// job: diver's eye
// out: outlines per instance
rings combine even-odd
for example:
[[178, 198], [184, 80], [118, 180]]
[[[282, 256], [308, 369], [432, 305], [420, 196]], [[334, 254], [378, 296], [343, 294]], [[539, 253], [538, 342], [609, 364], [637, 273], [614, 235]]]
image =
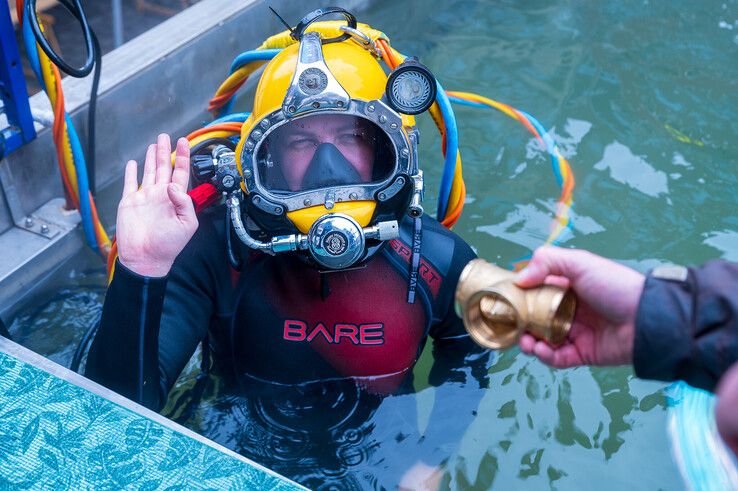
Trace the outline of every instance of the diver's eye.
[[344, 133], [339, 135], [337, 139], [337, 143], [342, 144], [360, 144], [367, 143], [367, 138], [365, 134], [360, 132], [352, 132], [350, 133]]
[[303, 151], [313, 149], [318, 146], [318, 142], [311, 138], [297, 138], [299, 139], [290, 140], [287, 145], [289, 150], [294, 151]]

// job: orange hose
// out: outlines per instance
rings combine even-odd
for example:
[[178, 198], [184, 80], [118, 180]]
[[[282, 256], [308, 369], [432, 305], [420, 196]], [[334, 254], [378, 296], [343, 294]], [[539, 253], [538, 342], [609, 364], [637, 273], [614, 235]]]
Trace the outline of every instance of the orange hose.
[[536, 138], [540, 145], [546, 148], [546, 146], [542, 138], [538, 132], [528, 120], [528, 119], [523, 116], [516, 109], [512, 108], [517, 117], [519, 122], [520, 122], [525, 126], [527, 130], [533, 134]]
[[101, 230], [101, 224], [93, 197], [91, 191], [89, 194], [90, 206], [92, 217], [94, 230], [98, 249], [105, 259], [109, 254], [111, 246], [108, 239], [103, 235], [103, 231]]
[[56, 102], [54, 108], [54, 121], [52, 130], [53, 138], [56, 148], [58, 164], [64, 185], [66, 204], [67, 209], [79, 209], [79, 200], [73, 191], [69, 175], [67, 174], [64, 162], [64, 153], [62, 139], [65, 137], [64, 132], [65, 119], [64, 114], [65, 108], [63, 94], [61, 86], [61, 79], [57, 66], [51, 65], [55, 80], [55, 87], [57, 94]]
[[[53, 107], [54, 119], [52, 129], [52, 135], [55, 145], [56, 155], [64, 189], [67, 209], [80, 209], [80, 198], [75, 192], [72, 180], [73, 176], [67, 171], [67, 165], [74, 165], [66, 159], [70, 156], [65, 153], [65, 143], [69, 149], [68, 129], [66, 122], [66, 117], [64, 95], [61, 82], [61, 75], [58, 67], [45, 58], [43, 63], [49, 62], [50, 75], [53, 79], [53, 87], [48, 87], [50, 80], [46, 82], [47, 95], [51, 101], [50, 95], [54, 95]], [[105, 258], [108, 254], [110, 244], [104, 229], [99, 219], [94, 200], [90, 192], [89, 197], [95, 240], [99, 250]], [[23, 22], [24, 0], [16, 0], [16, 6], [19, 22]], [[39, 57], [44, 56], [36, 43], [36, 48], [39, 52]]]
[[392, 53], [386, 40], [382, 39], [378, 39], [377, 43], [380, 47], [381, 52], [382, 50], [383, 57], [390, 68], [393, 69], [398, 65]]
[[117, 251], [117, 242], [114, 236], [112, 241], [110, 251], [108, 255], [106, 263], [108, 276], [108, 285], [112, 280], [112, 275], [116, 258], [118, 254]]
[[466, 193], [466, 188], [465, 184], [463, 180], [461, 180], [460, 185], [461, 187], [460, 192], [461, 198], [458, 202], [455, 208], [449, 212], [445, 218], [440, 223], [448, 228], [452, 228], [456, 223], [460, 217], [464, 206], [465, 197]]
[[209, 111], [213, 111], [218, 109], [222, 107], [228, 100], [232, 98], [241, 86], [245, 83], [246, 79], [235, 85], [231, 90], [222, 94], [217, 95], [210, 99], [208, 109]]
[[235, 122], [230, 122], [228, 123], [222, 123], [214, 125], [204, 127], [194, 131], [186, 136], [188, 140], [196, 138], [198, 136], [214, 131], [234, 131], [240, 133], [243, 123]]

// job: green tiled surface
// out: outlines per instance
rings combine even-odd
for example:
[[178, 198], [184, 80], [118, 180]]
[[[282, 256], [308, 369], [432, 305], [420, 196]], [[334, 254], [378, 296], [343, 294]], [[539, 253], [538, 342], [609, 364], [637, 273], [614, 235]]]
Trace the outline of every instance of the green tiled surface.
[[7, 340], [0, 338], [0, 489], [83, 489], [106, 490], [120, 489], [153, 490], [227, 489], [231, 490], [272, 489], [289, 490], [303, 488], [244, 458], [53, 363]]

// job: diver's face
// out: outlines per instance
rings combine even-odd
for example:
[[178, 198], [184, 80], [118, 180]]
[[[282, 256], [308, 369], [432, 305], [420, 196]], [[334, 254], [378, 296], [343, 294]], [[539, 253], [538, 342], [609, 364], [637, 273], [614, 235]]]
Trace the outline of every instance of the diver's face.
[[371, 181], [373, 164], [375, 157], [375, 128], [360, 118], [333, 115], [318, 115], [295, 121], [288, 132], [277, 139], [275, 152], [283, 163], [283, 175], [291, 192], [302, 190], [302, 183], [311, 161], [318, 146], [325, 143], [333, 144], [361, 176], [363, 182]]

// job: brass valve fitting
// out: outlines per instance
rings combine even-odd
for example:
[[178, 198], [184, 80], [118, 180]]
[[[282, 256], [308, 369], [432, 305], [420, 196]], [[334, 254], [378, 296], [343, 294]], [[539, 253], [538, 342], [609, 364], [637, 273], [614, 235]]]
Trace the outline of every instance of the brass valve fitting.
[[505, 349], [515, 344], [523, 333], [527, 332], [554, 345], [560, 344], [564, 341], [571, 326], [576, 308], [576, 297], [572, 291], [551, 285], [547, 285], [526, 289], [521, 288], [514, 284], [515, 273], [501, 268], [481, 259], [475, 259], [468, 264], [461, 273], [455, 296], [455, 308], [457, 315], [462, 318], [466, 329], [474, 341], [484, 347], [492, 349]]

